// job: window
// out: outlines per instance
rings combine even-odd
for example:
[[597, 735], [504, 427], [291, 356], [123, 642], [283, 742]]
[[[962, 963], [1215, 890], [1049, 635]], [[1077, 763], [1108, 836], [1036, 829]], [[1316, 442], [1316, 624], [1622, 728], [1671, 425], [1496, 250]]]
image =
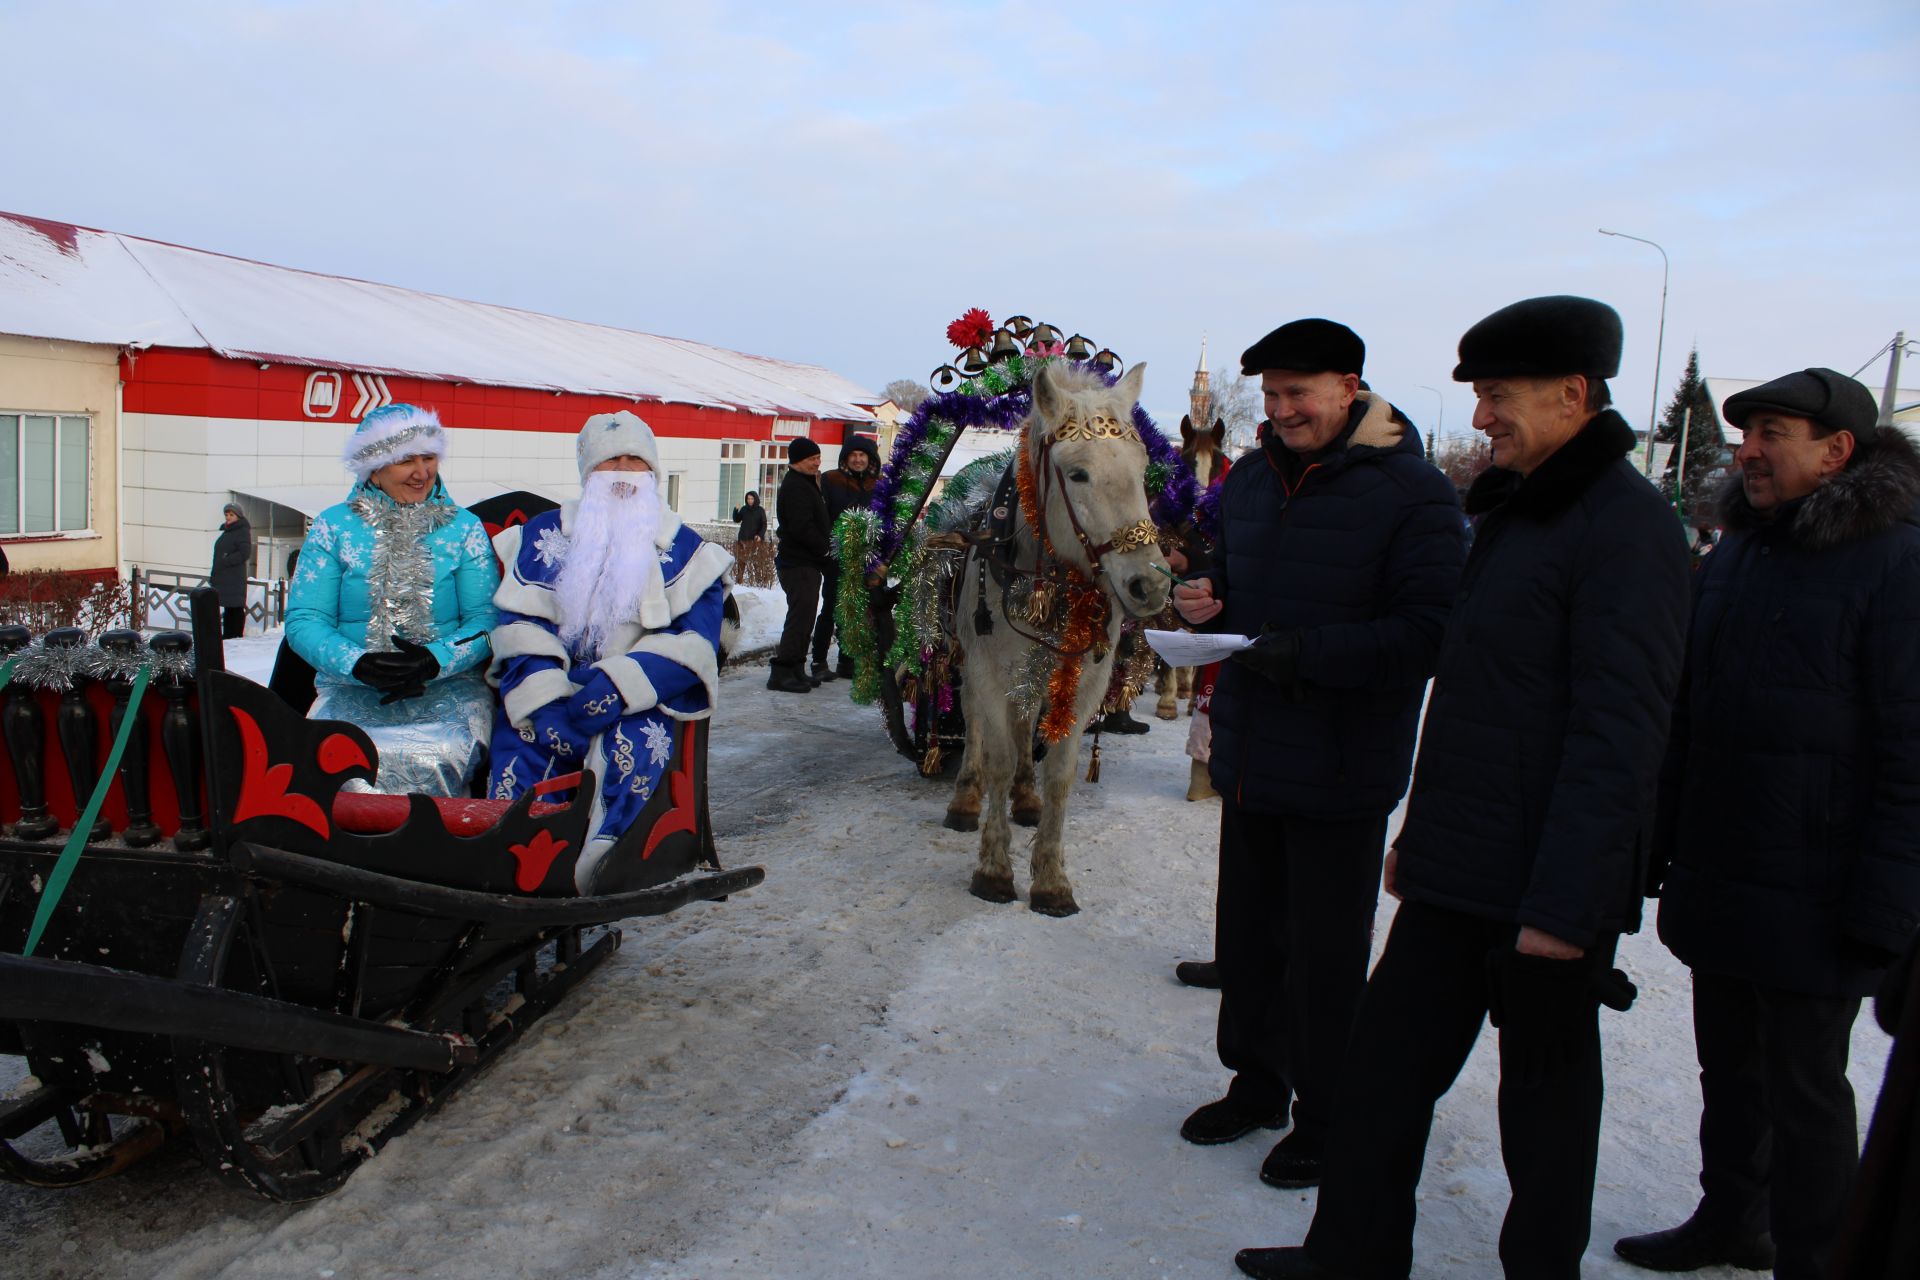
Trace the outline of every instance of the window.
[[787, 469], [787, 445], [783, 442], [762, 442], [759, 446], [759, 471], [757, 485], [762, 505], [770, 504], [777, 495], [779, 485]]
[[721, 446], [721, 459], [719, 469], [719, 507], [716, 519], [732, 520], [734, 511], [741, 505], [747, 482], [747, 443], [740, 441], [722, 441]]
[[682, 480], [684, 473], [678, 472], [669, 472], [666, 478], [665, 502], [668, 508], [678, 514], [680, 510], [680, 501], [682, 489]]
[[89, 528], [90, 419], [84, 415], [0, 414], [0, 534], [77, 531]]

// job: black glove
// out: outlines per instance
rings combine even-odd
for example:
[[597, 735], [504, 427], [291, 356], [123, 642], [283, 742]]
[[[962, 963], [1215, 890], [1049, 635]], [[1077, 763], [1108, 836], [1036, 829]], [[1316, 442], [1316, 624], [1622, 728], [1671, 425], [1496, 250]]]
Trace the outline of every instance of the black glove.
[[397, 651], [409, 661], [415, 680], [411, 682], [423, 684], [437, 677], [441, 670], [439, 662], [430, 649], [395, 633], [391, 638]]
[[396, 634], [391, 637], [398, 650], [393, 656], [401, 660], [403, 672], [396, 681], [385, 689], [386, 696], [381, 699], [380, 705], [385, 706], [407, 698], [424, 696], [425, 687], [440, 671], [438, 660], [423, 646]]
[[1594, 953], [1564, 960], [1528, 955], [1507, 946], [1490, 953], [1487, 958], [1489, 1021], [1504, 1032], [1501, 1039], [1502, 1074], [1524, 1087], [1537, 1086], [1550, 1071], [1562, 1070], [1573, 1064], [1586, 1037], [1596, 1028], [1595, 1011], [1601, 1003], [1622, 1012], [1631, 1007], [1638, 990], [1620, 969], [1602, 968]]
[[1268, 622], [1249, 648], [1235, 652], [1232, 657], [1283, 688], [1293, 686], [1297, 680], [1297, 667], [1301, 646], [1300, 630], [1283, 628]]
[[413, 662], [400, 653], [368, 651], [357, 660], [351, 671], [353, 678], [371, 687], [384, 691], [407, 682], [413, 669]]

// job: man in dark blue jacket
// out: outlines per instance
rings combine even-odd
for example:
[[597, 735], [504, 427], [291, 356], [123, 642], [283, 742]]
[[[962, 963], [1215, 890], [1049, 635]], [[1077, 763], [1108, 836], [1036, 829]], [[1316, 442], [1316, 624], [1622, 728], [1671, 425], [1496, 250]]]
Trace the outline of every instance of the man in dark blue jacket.
[[1722, 1263], [1768, 1267], [1784, 1280], [1817, 1276], [1840, 1223], [1858, 1159], [1855, 1101], [1846, 1074], [1851, 1032], [1860, 1004], [1920, 925], [1920, 455], [1897, 428], [1875, 426], [1876, 406], [1865, 386], [1830, 369], [1811, 368], [1729, 397], [1724, 416], [1741, 432], [1740, 479], [1722, 499], [1728, 538], [1701, 569], [1683, 687], [1663, 779], [1654, 854], [1667, 862], [1659, 921], [1660, 937], [1693, 971], [1694, 1020], [1704, 1108], [1700, 1132], [1703, 1199], [1681, 1227], [1618, 1241], [1615, 1251], [1632, 1262], [1666, 1272]]
[[1589, 1232], [1602, 1097], [1598, 1004], [1628, 1005], [1632, 989], [1611, 965], [1618, 934], [1637, 928], [1659, 767], [1679, 675], [1687, 617], [1688, 557], [1680, 522], [1629, 460], [1636, 435], [1607, 404], [1623, 341], [1618, 315], [1592, 299], [1550, 296], [1515, 304], [1481, 320], [1462, 337], [1454, 379], [1471, 382], [1478, 402], [1473, 425], [1488, 436], [1493, 465], [1472, 484], [1465, 508], [1481, 520], [1445, 631], [1404, 825], [1386, 862], [1385, 887], [1402, 899], [1353, 1030], [1312, 1229], [1303, 1248], [1245, 1250], [1235, 1261], [1253, 1276], [1406, 1278], [1411, 1267], [1417, 1189], [1437, 1101], [1451, 1086], [1489, 1016], [1500, 1031], [1499, 1132], [1512, 1195], [1498, 1252], [1509, 1278], [1577, 1280]]
[[1365, 985], [1387, 818], [1406, 788], [1423, 686], [1431, 673], [1465, 552], [1457, 496], [1446, 478], [1425, 460], [1419, 433], [1387, 400], [1359, 387], [1365, 347], [1350, 328], [1312, 318], [1283, 325], [1242, 355], [1243, 372], [1261, 377], [1267, 415], [1258, 452], [1235, 465], [1224, 482], [1212, 570], [1175, 589], [1176, 605], [1195, 624], [1259, 639], [1223, 667], [1212, 703], [1211, 781], [1222, 797], [1216, 936], [1221, 999], [1217, 1038], [1221, 1061], [1234, 1075], [1225, 1097], [1195, 1110], [1181, 1135], [1201, 1145], [1232, 1141], [1259, 1127], [1293, 1124], [1262, 1166], [1261, 1179], [1282, 1188], [1315, 1185], [1346, 1041]]

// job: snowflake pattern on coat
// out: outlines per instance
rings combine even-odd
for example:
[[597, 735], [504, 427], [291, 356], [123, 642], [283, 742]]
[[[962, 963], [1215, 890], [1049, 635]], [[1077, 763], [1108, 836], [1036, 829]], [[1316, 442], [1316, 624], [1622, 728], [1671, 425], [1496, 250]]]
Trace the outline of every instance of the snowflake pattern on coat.
[[541, 566], [549, 569], [558, 567], [565, 559], [570, 549], [570, 541], [556, 523], [541, 530], [534, 543], [534, 552]]

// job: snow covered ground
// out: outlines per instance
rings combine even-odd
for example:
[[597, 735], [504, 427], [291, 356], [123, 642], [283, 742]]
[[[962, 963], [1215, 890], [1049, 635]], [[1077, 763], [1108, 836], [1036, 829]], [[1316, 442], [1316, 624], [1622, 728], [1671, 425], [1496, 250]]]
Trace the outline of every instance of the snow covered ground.
[[[223, 1189], [179, 1146], [116, 1179], [61, 1194], [0, 1184], [0, 1275], [42, 1278], [568, 1277], [589, 1280], [940, 1276], [1231, 1277], [1237, 1247], [1299, 1241], [1310, 1219], [1314, 1193], [1272, 1191], [1255, 1177], [1274, 1134], [1203, 1150], [1177, 1138], [1180, 1119], [1225, 1084], [1212, 1048], [1215, 997], [1172, 982], [1174, 960], [1210, 954], [1216, 804], [1185, 802], [1184, 721], [1103, 745], [1103, 782], [1076, 789], [1068, 860], [1082, 914], [1057, 921], [967, 895], [975, 838], [940, 828], [946, 786], [923, 780], [888, 747], [875, 711], [851, 705], [838, 682], [806, 696], [770, 694], [753, 667], [725, 675], [711, 770], [722, 858], [767, 867], [764, 886], [631, 927], [621, 952], [501, 1062], [319, 1204], [289, 1210]], [[1604, 1014], [1609, 1088], [1588, 1277], [1644, 1277], [1610, 1255], [1617, 1235], [1676, 1224], [1693, 1207], [1698, 1109], [1685, 973], [1647, 932], [1622, 945], [1642, 999], [1629, 1015]], [[1423, 1185], [1416, 1272], [1425, 1278], [1499, 1275], [1494, 1244], [1507, 1190], [1495, 1140], [1492, 1039], [1486, 1035], [1437, 1118]], [[1856, 1034], [1853, 1073], [1865, 1128], [1889, 1043], [1864, 1015]]]

